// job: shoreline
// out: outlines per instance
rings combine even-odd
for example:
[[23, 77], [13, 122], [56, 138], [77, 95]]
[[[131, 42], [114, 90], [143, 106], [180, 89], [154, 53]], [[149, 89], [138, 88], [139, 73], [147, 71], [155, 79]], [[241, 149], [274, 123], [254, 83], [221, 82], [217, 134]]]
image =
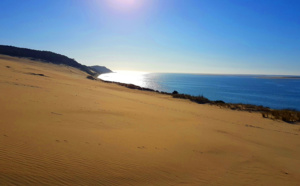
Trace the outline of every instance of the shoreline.
[[[299, 111], [295, 109], [273, 109], [262, 105], [258, 105], [239, 103], [229, 103], [225, 102], [222, 100], [217, 100], [213, 101], [203, 96], [194, 96], [187, 94], [181, 94], [177, 92], [175, 89], [173, 93], [171, 93], [147, 88], [132, 84], [110, 81], [103, 80], [99, 78], [96, 78], [96, 79], [106, 83], [111, 83], [131, 89], [134, 89], [142, 91], [146, 91], [155, 92], [160, 94], [169, 95], [173, 97], [173, 98], [182, 99], [187, 99], [193, 102], [200, 104], [207, 104], [217, 106], [228, 109], [240, 111], [255, 112], [261, 113], [263, 118], [276, 119], [284, 121], [288, 123], [299, 123], [300, 121], [300, 111]], [[174, 95], [175, 90], [176, 92]]]

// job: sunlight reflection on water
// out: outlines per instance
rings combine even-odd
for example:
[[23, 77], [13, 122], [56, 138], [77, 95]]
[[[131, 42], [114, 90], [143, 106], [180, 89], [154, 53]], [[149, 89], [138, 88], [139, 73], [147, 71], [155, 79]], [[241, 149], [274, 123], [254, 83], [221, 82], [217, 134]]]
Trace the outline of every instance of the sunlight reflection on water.
[[106, 81], [120, 82], [123, 83], [132, 84], [143, 87], [149, 87], [149, 81], [148, 83], [146, 79], [147, 79], [145, 75], [150, 73], [145, 72], [133, 71], [118, 71], [111, 73], [102, 74], [97, 78], [99, 78]]
[[119, 71], [116, 73], [101, 74], [99, 78], [106, 81], [111, 81], [137, 85], [143, 87], [166, 92], [171, 92], [175, 90], [181, 93], [193, 95], [202, 95], [212, 100], [222, 100], [231, 103], [239, 103], [261, 105], [277, 109], [283, 109], [288, 108], [300, 110], [300, 79], [275, 79], [259, 78], [255, 75], [244, 76], [230, 75], [214, 75], [192, 74], [156, 73], [151, 73], [131, 71]]

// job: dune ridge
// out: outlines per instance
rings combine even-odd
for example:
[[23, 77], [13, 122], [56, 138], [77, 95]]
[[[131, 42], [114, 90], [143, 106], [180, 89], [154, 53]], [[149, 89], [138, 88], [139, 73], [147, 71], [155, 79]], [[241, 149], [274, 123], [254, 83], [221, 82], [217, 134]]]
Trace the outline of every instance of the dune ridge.
[[0, 126], [0, 185], [300, 185], [300, 126], [262, 118], [260, 114], [228, 110], [209, 105], [200, 105], [186, 100], [174, 99], [169, 95], [165, 95], [154, 92], [141, 91], [130, 89], [121, 86], [86, 79], [86, 73], [72, 67], [44, 63], [0, 55], [0, 111], [1, 115]]

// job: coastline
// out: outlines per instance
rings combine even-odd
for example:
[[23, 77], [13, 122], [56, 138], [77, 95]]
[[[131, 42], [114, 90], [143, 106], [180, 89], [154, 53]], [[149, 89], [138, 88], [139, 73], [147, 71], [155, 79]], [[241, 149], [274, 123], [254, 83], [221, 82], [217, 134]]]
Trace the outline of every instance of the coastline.
[[289, 125], [282, 121], [265, 119], [259, 113], [239, 112], [221, 108], [207, 104], [199, 104], [183, 99], [174, 99], [170, 95], [160, 94], [150, 91], [140, 91], [109, 83], [87, 79], [87, 74], [75, 68], [59, 65], [41, 63], [25, 59], [7, 57], [0, 59], [0, 102], [2, 106], [0, 110], [1, 115], [0, 126], [0, 183], [7, 185], [180, 185], [184, 184], [193, 185], [299, 185], [300, 180], [299, 159], [300, 155], [299, 142], [300, 130], [299, 125]]
[[96, 79], [106, 83], [111, 83], [119, 85], [130, 89], [134, 89], [138, 90], [145, 91], [155, 92], [160, 94], [169, 95], [173, 97], [173, 98], [186, 99], [199, 104], [208, 104], [217, 106], [228, 109], [240, 111], [255, 112], [261, 113], [263, 118], [276, 119], [282, 120], [289, 123], [299, 123], [300, 121], [300, 111], [288, 109], [272, 109], [268, 107], [261, 105], [246, 104], [240, 103], [227, 103], [222, 100], [220, 100], [212, 101], [202, 96], [194, 96], [187, 94], [181, 94], [176, 91], [176, 94], [172, 93], [161, 91], [156, 90], [139, 86], [132, 84], [116, 82], [112, 81], [108, 81], [98, 78]]

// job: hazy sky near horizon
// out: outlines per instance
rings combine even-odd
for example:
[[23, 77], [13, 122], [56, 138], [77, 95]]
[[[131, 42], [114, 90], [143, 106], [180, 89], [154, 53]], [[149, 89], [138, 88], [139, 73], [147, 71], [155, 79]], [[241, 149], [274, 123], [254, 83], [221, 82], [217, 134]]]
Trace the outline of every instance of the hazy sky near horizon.
[[0, 44], [50, 51], [62, 54], [75, 59], [79, 62], [86, 65], [103, 65], [114, 70], [132, 70], [158, 72], [245, 74], [275, 74], [300, 75], [300, 0], [294, 0], [32, 0], [28, 1], [20, 0], [0, 0]]

